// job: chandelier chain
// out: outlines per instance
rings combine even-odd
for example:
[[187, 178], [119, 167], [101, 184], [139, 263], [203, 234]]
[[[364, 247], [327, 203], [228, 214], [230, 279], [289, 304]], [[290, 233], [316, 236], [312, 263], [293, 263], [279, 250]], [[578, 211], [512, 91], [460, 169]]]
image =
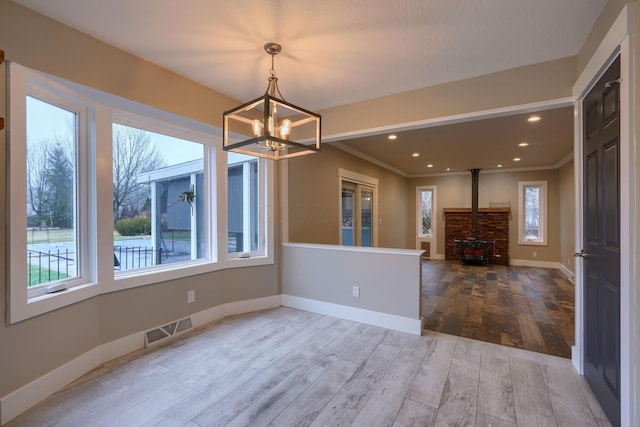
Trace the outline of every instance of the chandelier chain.
[[271, 56], [271, 66], [270, 73], [273, 78], [274, 76], [275, 78], [276, 74], [274, 63], [275, 53], [272, 53]]

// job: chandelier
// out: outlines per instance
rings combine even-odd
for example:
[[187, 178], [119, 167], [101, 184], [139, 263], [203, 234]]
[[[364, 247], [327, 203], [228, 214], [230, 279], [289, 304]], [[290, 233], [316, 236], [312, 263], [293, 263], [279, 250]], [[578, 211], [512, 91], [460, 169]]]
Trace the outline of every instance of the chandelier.
[[271, 66], [267, 89], [262, 96], [223, 113], [223, 150], [277, 160], [290, 158], [313, 153], [320, 151], [321, 139], [321, 116], [317, 114], [287, 102], [279, 91], [274, 62], [274, 58], [282, 49], [278, 43], [268, 43], [263, 46], [265, 50], [271, 57]]

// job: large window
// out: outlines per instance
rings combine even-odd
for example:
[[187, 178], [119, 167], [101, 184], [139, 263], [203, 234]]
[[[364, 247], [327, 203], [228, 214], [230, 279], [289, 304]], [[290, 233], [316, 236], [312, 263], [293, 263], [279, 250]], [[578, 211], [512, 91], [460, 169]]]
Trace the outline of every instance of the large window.
[[547, 244], [547, 181], [533, 181], [531, 182], [519, 182], [519, 244], [543, 245]]
[[204, 187], [204, 149], [203, 144], [114, 122], [112, 143], [113, 155], [113, 210], [114, 232], [114, 268], [121, 271], [135, 270], [199, 259], [206, 256], [206, 245], [204, 229], [204, 207], [207, 199]]
[[273, 264], [273, 177], [273, 167], [255, 157], [227, 155], [215, 142], [220, 130], [212, 126], [136, 103], [31, 70], [14, 63], [6, 64], [10, 69], [8, 113], [9, 175], [8, 319], [13, 323], [104, 293], [205, 273], [225, 268]]

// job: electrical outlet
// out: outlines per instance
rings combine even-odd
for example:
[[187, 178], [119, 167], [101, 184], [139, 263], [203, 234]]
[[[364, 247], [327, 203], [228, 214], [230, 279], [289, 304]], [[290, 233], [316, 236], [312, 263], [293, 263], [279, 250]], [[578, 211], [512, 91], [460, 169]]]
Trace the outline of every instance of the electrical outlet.
[[537, 252], [535, 251], [534, 250], [532, 254], [533, 258], [536, 258], [537, 256]]
[[187, 293], [187, 301], [189, 304], [195, 302], [195, 290], [189, 290]]
[[360, 297], [360, 287], [358, 286], [353, 286], [353, 297], [358, 298]]

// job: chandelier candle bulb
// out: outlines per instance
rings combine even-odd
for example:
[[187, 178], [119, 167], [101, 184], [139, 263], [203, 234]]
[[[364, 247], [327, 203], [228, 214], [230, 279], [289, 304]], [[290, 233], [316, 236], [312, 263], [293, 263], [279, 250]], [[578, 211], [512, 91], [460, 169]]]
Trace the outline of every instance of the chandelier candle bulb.
[[262, 123], [259, 121], [261, 120], [254, 119], [253, 122], [252, 126], [254, 135], [255, 137], [259, 137], [261, 135], [262, 129]]

